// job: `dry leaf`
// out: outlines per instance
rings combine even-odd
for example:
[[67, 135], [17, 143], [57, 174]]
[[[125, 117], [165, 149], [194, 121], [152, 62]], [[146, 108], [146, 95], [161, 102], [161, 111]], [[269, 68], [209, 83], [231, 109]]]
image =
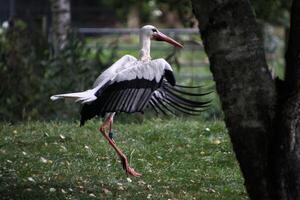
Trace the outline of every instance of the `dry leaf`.
[[131, 180], [128, 176], [127, 181], [131, 183], [132, 182], [132, 178]]
[[146, 184], [143, 180], [139, 180], [138, 183], [138, 185], [145, 185]]
[[217, 145], [221, 143], [222, 142], [218, 139], [216, 139], [212, 141], [212, 143]]
[[112, 192], [106, 188], [103, 188], [102, 190], [105, 194], [110, 195], [112, 194]]
[[89, 196], [92, 197], [96, 197], [96, 195], [92, 193], [90, 193]]
[[26, 178], [29, 180], [27, 181], [34, 182], [35, 184], [36, 181], [31, 177]]
[[47, 163], [48, 161], [46, 158], [42, 157], [40, 157], [40, 161], [43, 163]]

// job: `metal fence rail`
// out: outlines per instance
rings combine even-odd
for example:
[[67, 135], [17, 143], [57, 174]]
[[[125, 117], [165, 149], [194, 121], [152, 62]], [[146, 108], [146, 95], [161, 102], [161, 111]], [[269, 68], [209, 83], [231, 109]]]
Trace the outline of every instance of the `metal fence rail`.
[[[119, 35], [126, 34], [137, 34], [139, 33], [139, 29], [137, 28], [79, 28], [77, 29], [79, 33], [89, 35], [108, 34], [115, 34]], [[162, 32], [168, 34], [176, 34], [174, 35], [183, 34], [198, 34], [199, 32], [199, 30], [198, 29], [190, 28], [166, 28], [164, 29], [164, 28], [159, 30]]]

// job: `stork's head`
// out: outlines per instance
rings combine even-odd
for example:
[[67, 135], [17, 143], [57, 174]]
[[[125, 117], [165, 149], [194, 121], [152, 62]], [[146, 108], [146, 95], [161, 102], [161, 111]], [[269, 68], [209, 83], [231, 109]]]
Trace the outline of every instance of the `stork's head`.
[[183, 48], [183, 45], [182, 45], [173, 39], [160, 32], [157, 28], [151, 25], [146, 25], [142, 27], [140, 31], [140, 34], [144, 35], [148, 37], [150, 37], [150, 39], [158, 41], [164, 41], [169, 43], [176, 47]]

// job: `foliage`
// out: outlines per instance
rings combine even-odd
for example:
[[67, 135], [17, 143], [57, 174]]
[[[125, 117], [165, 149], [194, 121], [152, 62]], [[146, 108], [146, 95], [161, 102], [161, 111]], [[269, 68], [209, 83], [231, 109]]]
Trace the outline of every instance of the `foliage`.
[[191, 1], [189, 0], [156, 0], [156, 3], [158, 7], [166, 6], [168, 7], [170, 11], [176, 11], [182, 24], [186, 27], [192, 27], [194, 22], [193, 22], [192, 18], [194, 17], [192, 12]]
[[43, 71], [42, 67], [40, 65], [40, 60], [44, 60], [47, 56], [47, 51], [45, 51], [44, 41], [38, 37], [32, 37], [32, 35], [39, 35], [39, 33], [34, 33], [30, 32], [26, 24], [18, 19], [9, 25], [11, 26], [3, 32], [0, 46], [1, 50], [0, 72], [1, 82], [0, 88], [1, 98], [0, 119], [10, 119], [15, 118], [20, 119], [25, 117], [29, 112], [32, 116], [36, 111], [34, 108], [38, 97], [39, 85]]
[[[118, 17], [118, 21], [125, 23], [127, 14], [130, 7], [138, 5], [140, 10], [140, 14], [141, 22], [145, 23], [153, 19], [153, 11], [159, 9], [161, 10], [162, 7], [168, 7], [167, 11], [176, 11], [183, 25], [189, 27], [192, 25], [193, 21], [191, 20], [193, 17], [191, 3], [189, 0], [150, 0], [140, 1], [132, 0], [128, 1], [116, 0], [110, 1], [98, 1], [99, 5], [109, 8], [109, 9], [118, 8], [116, 11]], [[258, 19], [272, 24], [283, 25], [288, 25], [289, 21], [289, 8], [292, 0], [267, 0], [263, 1], [259, 0], [251, 0], [252, 5], [254, 9]], [[164, 21], [163, 17], [158, 20]]]
[[109, 1], [98, 1], [98, 5], [103, 7], [107, 7], [108, 9], [112, 9], [117, 8], [119, 9], [115, 9], [117, 17], [118, 17], [118, 22], [121, 22], [126, 23], [127, 17], [129, 13], [127, 12], [131, 9], [130, 8], [135, 6], [138, 7], [139, 10], [143, 10], [138, 14], [140, 14], [141, 22], [145, 22], [146, 21], [150, 18], [151, 12], [151, 3], [149, 4], [152, 0], [140, 1], [131, 0], [127, 1], [117, 0], [113, 0]]
[[[128, 16], [128, 11], [134, 6], [138, 7], [141, 23], [148, 23], [151, 21], [159, 20], [163, 22], [165, 21], [165, 13], [161, 13], [161, 8], [166, 7], [169, 13], [171, 11], [175, 11], [179, 14], [179, 19], [184, 26], [191, 26], [191, 19], [193, 16], [191, 10], [191, 4], [189, 0], [179, 0], [181, 1], [175, 0], [170, 1], [162, 0], [147, 0], [141, 1], [131, 0], [127, 1], [117, 0], [112, 0], [110, 1], [98, 1], [98, 6], [105, 7], [109, 9], [119, 8], [115, 10], [119, 21], [125, 23], [127, 18], [123, 16]], [[157, 10], [160, 14], [157, 16]], [[172, 24], [168, 25], [172, 27]]]
[[234, 157], [223, 122], [217, 121], [210, 121], [204, 122], [198, 119], [188, 119], [174, 118], [167, 120], [162, 120], [158, 118], [154, 120], [146, 120], [142, 123], [134, 123], [130, 120], [126, 123], [120, 123], [117, 115], [114, 128], [115, 140], [128, 156], [133, 167], [144, 175], [137, 178], [126, 176], [115, 153], [99, 133], [97, 129], [98, 121], [89, 121], [85, 127], [79, 128], [74, 123], [42, 122], [21, 123], [15, 126], [5, 123], [0, 124], [0, 196], [5, 199], [128, 199], [248, 199], [243, 187], [241, 175]]
[[251, 2], [258, 18], [262, 20], [270, 23], [273, 24], [288, 26], [289, 22], [289, 9], [291, 2], [291, 0], [263, 0], [265, 1], [257, 0], [251, 0]]
[[49, 118], [55, 109], [62, 111], [57, 113], [63, 117], [74, 112], [75, 107], [71, 107], [61, 110], [68, 104], [57, 104], [49, 102], [49, 97], [52, 95], [62, 91], [81, 90], [92, 84], [91, 82], [110, 62], [103, 53], [103, 49], [98, 48], [93, 52], [85, 46], [85, 41], [80, 39], [74, 34], [70, 34], [67, 46], [61, 51], [59, 55], [54, 56], [51, 50], [52, 46], [48, 44], [46, 38], [42, 33], [32, 31], [22, 20], [15, 20], [8, 29], [3, 32], [1, 36], [0, 47], [0, 77], [2, 82], [0, 86], [0, 92], [1, 96], [0, 103], [0, 120], [8, 120], [12, 121], [44, 117]]

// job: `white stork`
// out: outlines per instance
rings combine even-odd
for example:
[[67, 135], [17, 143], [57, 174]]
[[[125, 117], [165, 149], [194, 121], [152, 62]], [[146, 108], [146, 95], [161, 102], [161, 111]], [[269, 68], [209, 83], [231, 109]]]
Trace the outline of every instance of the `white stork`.
[[140, 50], [138, 59], [129, 55], [125, 55], [102, 73], [96, 80], [92, 88], [86, 91], [73, 93], [61, 94], [51, 96], [51, 100], [55, 100], [65, 98], [71, 98], [83, 104], [81, 112], [81, 125], [84, 125], [85, 121], [96, 116], [105, 116], [104, 122], [99, 129], [110, 145], [114, 148], [121, 160], [123, 167], [127, 174], [134, 176], [142, 175], [129, 166], [127, 157], [117, 146], [115, 141], [112, 137], [111, 128], [115, 113], [120, 112], [132, 113], [137, 112], [143, 112], [146, 107], [152, 107], [156, 113], [161, 112], [165, 115], [168, 111], [174, 114], [177, 111], [189, 114], [195, 114], [201, 111], [206, 106], [208, 102], [199, 102], [186, 99], [183, 95], [194, 96], [200, 96], [205, 94], [188, 93], [180, 88], [194, 88], [192, 87], [180, 86], [175, 84], [175, 80], [172, 68], [165, 59], [159, 59], [151, 60], [150, 53], [150, 44], [151, 40], [164, 41], [169, 43], [177, 47], [182, 48], [183, 46], [174, 40], [165, 35], [152, 25], [146, 25], [140, 29]]

